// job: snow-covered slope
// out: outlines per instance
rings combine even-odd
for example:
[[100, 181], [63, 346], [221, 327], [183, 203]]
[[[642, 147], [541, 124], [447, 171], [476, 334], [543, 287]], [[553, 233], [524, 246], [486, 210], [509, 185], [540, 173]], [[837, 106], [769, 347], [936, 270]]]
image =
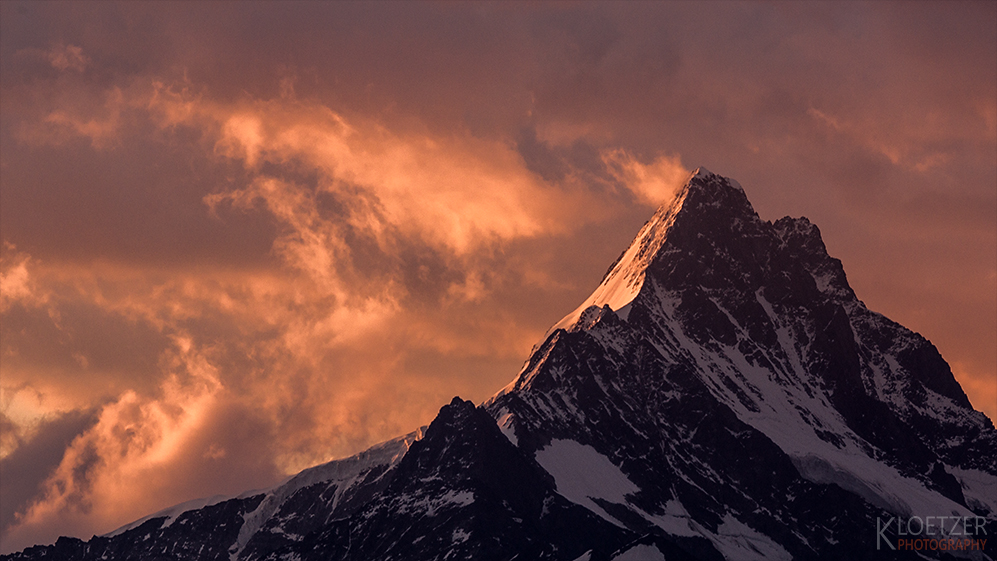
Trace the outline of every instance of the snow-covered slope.
[[[866, 308], [850, 288], [840, 262], [827, 254], [818, 229], [805, 218], [761, 221], [738, 183], [700, 168], [671, 202], [658, 210], [584, 303], [549, 330], [512, 382], [479, 407], [455, 397], [428, 428], [382, 444], [355, 457], [312, 468], [269, 490], [173, 508], [87, 542], [64, 538], [53, 546], [31, 548], [9, 559], [251, 559], [342, 560], [405, 559], [701, 560], [944, 558], [991, 559], [996, 544], [984, 542], [997, 528], [997, 434], [991, 421], [973, 408], [936, 348], [923, 337]], [[924, 538], [918, 551], [903, 551], [901, 539]]]

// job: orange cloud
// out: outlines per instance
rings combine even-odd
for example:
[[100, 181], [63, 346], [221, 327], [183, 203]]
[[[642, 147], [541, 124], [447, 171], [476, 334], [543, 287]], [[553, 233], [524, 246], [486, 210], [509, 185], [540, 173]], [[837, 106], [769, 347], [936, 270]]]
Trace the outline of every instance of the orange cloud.
[[[323, 174], [320, 190], [359, 189], [372, 195], [371, 208], [353, 218], [357, 225], [378, 234], [388, 228], [397, 228], [462, 254], [491, 241], [533, 236], [564, 228], [557, 219], [571, 209], [582, 208], [578, 200], [564, 200], [523, 167], [516, 153], [506, 144], [462, 135], [452, 138], [433, 138], [420, 134], [394, 132], [374, 123], [347, 123], [343, 117], [323, 106], [272, 101], [251, 103], [239, 108], [205, 104], [201, 118], [220, 131], [215, 150], [220, 154], [241, 160], [252, 169], [264, 161], [283, 162], [299, 159]], [[281, 220], [306, 218], [299, 211], [302, 200], [289, 200], [288, 186], [265, 180], [250, 188], [208, 198], [215, 205], [227, 197], [234, 199], [261, 198]], [[167, 106], [164, 116], [179, 113]], [[300, 222], [292, 225], [301, 232]]]
[[678, 156], [667, 157], [663, 156], [657, 158], [649, 164], [643, 164], [620, 148], [603, 153], [603, 159], [610, 171], [618, 181], [634, 192], [645, 204], [656, 207], [668, 200], [681, 188], [691, 172], [683, 166]]
[[3, 242], [3, 246], [0, 252], [0, 313], [4, 312], [15, 302], [21, 302], [34, 307], [45, 302], [46, 296], [42, 293], [29, 272], [28, 267], [31, 260], [29, 255], [23, 252], [18, 252], [15, 246], [7, 242]]
[[82, 73], [90, 62], [89, 57], [84, 54], [81, 47], [74, 45], [67, 45], [63, 46], [59, 45], [52, 48], [48, 53], [48, 58], [52, 66], [57, 69], [62, 70], [71, 69]]
[[55, 109], [47, 114], [39, 123], [23, 123], [19, 136], [21, 141], [36, 144], [62, 144], [76, 137], [88, 138], [93, 146], [99, 148], [106, 148], [120, 141], [120, 130], [123, 111], [128, 110], [125, 92], [116, 86], [102, 93], [103, 100], [73, 100], [76, 107]]
[[172, 483], [168, 474], [195, 433], [203, 428], [205, 418], [223, 390], [214, 367], [205, 356], [194, 347], [189, 339], [178, 337], [164, 365], [170, 373], [161, 385], [158, 397], [144, 397], [127, 390], [113, 402], [103, 407], [96, 425], [77, 437], [66, 451], [61, 462], [45, 484], [44, 494], [17, 517], [19, 522], [6, 538], [17, 541], [36, 536], [54, 524], [67, 525], [96, 532], [106, 531], [108, 525], [130, 517], [138, 517], [156, 506]]

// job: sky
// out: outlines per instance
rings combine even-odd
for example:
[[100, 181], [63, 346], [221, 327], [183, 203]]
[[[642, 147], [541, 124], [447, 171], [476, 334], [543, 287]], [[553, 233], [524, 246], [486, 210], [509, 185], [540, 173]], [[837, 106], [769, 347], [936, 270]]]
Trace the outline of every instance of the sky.
[[868, 307], [926, 336], [939, 348], [976, 408], [997, 418], [997, 4], [990, 2], [421, 3], [3, 2], [0, 7], [0, 547], [3, 554], [65, 535], [87, 538], [185, 500], [270, 486], [305, 467], [354, 453], [428, 423], [455, 394], [480, 403], [513, 379], [542, 333], [582, 302], [645, 221], [699, 165], [739, 181], [763, 220], [805, 216], [819, 226], [830, 254], [841, 259], [852, 287]]

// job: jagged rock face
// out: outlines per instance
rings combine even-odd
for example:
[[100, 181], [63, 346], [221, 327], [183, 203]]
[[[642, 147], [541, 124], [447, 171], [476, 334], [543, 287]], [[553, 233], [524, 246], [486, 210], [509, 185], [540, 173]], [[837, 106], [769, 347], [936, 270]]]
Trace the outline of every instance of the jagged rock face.
[[[737, 183], [700, 169], [673, 201], [659, 209], [609, 271], [591, 297], [549, 331], [513, 382], [479, 408], [455, 398], [427, 429], [381, 444], [355, 457], [312, 468], [272, 490], [195, 510], [150, 518], [117, 535], [29, 549], [9, 559], [478, 559], [856, 559], [917, 558], [916, 552], [893, 551], [898, 532], [876, 527], [878, 522], [913, 516], [983, 517], [990, 535], [997, 527], [997, 432], [988, 418], [973, 409], [938, 351], [929, 341], [865, 307], [850, 288], [840, 261], [828, 256], [817, 227], [804, 218], [762, 222]], [[985, 551], [957, 551], [957, 556], [986, 560]], [[919, 551], [933, 558], [948, 553]]]
[[[389, 487], [355, 516], [333, 522], [322, 532], [309, 536], [289, 551], [303, 559], [435, 559], [446, 553], [449, 559], [501, 560], [521, 556], [528, 559], [575, 558], [589, 549], [603, 545], [617, 547], [638, 536], [618, 528], [556, 493], [553, 479], [530, 456], [521, 452], [502, 435], [491, 416], [471, 403], [455, 398], [428, 428], [423, 439], [415, 443], [398, 466]], [[274, 552], [269, 559], [280, 559], [286, 552]]]

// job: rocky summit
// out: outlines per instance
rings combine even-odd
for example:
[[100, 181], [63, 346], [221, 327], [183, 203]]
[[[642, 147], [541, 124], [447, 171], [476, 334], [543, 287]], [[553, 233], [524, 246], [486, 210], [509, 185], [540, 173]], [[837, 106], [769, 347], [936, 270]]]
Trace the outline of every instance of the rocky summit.
[[590, 298], [548, 331], [512, 382], [479, 407], [455, 397], [429, 426], [349, 458], [310, 468], [277, 487], [188, 510], [181, 505], [85, 542], [71, 537], [6, 556], [5, 560], [493, 560], [666, 560], [995, 558], [997, 525], [997, 432], [988, 417], [974, 410], [937, 349], [923, 337], [867, 308], [850, 288], [840, 261], [828, 255], [817, 227], [804, 218], [761, 221], [738, 183], [700, 168], [671, 202], [661, 207], [612, 266]]

